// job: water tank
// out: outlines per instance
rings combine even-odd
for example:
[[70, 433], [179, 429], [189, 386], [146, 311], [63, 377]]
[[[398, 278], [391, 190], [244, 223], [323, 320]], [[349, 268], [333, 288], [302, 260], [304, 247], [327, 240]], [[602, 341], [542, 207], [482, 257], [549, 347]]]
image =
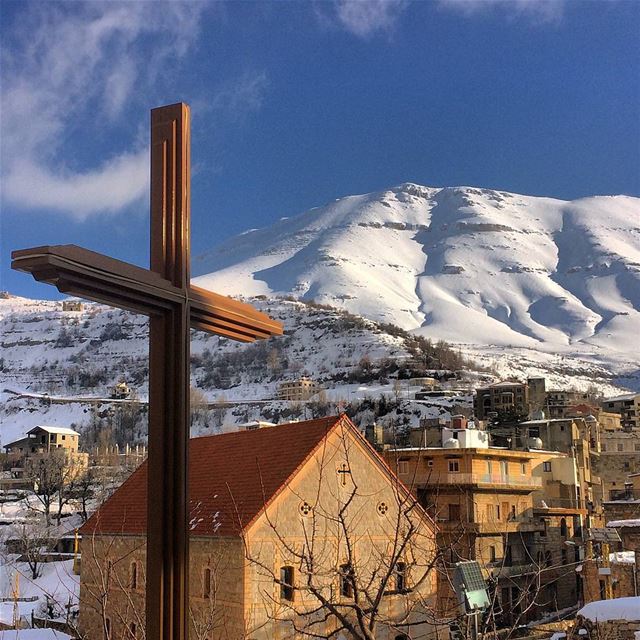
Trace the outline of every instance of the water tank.
[[443, 443], [443, 447], [447, 449], [459, 448], [460, 444], [458, 440], [453, 438], [449, 438]]
[[592, 415], [589, 415], [585, 417], [585, 421], [591, 423], [597, 422], [597, 421], [596, 417]]
[[541, 410], [537, 410], [532, 413], [532, 419], [535, 420], [543, 420], [545, 419], [545, 415], [544, 411], [540, 409]]
[[531, 449], [542, 449], [543, 447], [543, 442], [541, 438], [537, 437], [531, 437], [529, 438], [528, 439], [528, 448]]

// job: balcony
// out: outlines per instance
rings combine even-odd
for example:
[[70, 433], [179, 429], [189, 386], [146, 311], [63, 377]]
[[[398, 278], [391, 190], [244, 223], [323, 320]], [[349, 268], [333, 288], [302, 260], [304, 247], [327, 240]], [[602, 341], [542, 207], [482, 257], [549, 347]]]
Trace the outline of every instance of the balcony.
[[[537, 477], [513, 475], [487, 474], [467, 473], [448, 473], [446, 474], [432, 474], [428, 476], [421, 474], [416, 475], [415, 484], [431, 485], [470, 486], [481, 488], [497, 488], [502, 490], [523, 491], [534, 491], [542, 488], [542, 479]], [[403, 479], [406, 483], [406, 476], [402, 475]]]

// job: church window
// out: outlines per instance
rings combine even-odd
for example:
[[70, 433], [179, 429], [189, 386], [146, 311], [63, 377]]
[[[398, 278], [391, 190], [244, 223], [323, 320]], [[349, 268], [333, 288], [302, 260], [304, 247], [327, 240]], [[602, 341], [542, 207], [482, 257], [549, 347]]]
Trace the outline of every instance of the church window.
[[377, 507], [377, 511], [380, 516], [384, 516], [387, 513], [388, 509], [388, 505], [383, 501], [382, 501], [378, 503]]
[[353, 568], [349, 563], [340, 565], [340, 596], [347, 598], [353, 598], [354, 593], [353, 588]]
[[138, 562], [132, 562], [130, 569], [130, 588], [134, 590], [138, 588]]
[[397, 592], [402, 593], [407, 590], [407, 568], [406, 563], [402, 562], [397, 562], [395, 570], [395, 586]]
[[203, 597], [207, 599], [211, 598], [211, 569], [208, 567], [204, 569], [203, 580]]
[[302, 503], [301, 503], [299, 508], [300, 512], [303, 516], [307, 516], [311, 514], [312, 512], [312, 508], [306, 501]]
[[291, 566], [284, 566], [280, 568], [280, 600], [294, 601], [294, 568]]

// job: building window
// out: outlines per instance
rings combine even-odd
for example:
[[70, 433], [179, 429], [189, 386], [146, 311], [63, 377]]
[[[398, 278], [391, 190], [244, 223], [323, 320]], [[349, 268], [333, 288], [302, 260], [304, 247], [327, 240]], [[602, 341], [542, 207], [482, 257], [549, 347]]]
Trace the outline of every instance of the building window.
[[395, 587], [397, 592], [402, 593], [407, 590], [407, 579], [406, 581], [407, 568], [406, 563], [402, 562], [397, 562], [395, 570]]
[[211, 589], [212, 583], [211, 579], [212, 577], [211, 573], [211, 569], [207, 567], [204, 569], [203, 578], [203, 597], [208, 600], [211, 596]]
[[496, 560], [496, 547], [493, 545], [492, 544], [489, 548], [489, 552], [490, 562], [495, 562]]
[[511, 505], [511, 508], [509, 518], [510, 521], [515, 521], [516, 519], [516, 507], [515, 505]]
[[448, 461], [448, 468], [449, 472], [459, 472], [459, 460], [455, 459], [453, 459]]
[[294, 599], [294, 568], [291, 566], [285, 566], [280, 568], [280, 600], [293, 601]]
[[403, 475], [408, 473], [409, 471], [409, 461], [407, 460], [399, 460], [398, 463], [398, 474]]
[[634, 443], [634, 449], [636, 452], [640, 452], [640, 443]]
[[562, 517], [560, 524], [560, 532], [561, 536], [566, 538], [567, 536], [567, 526], [566, 519]]
[[521, 475], [526, 475], [526, 463], [521, 463]]
[[353, 581], [354, 579], [353, 570], [350, 564], [346, 564], [340, 565], [340, 595], [345, 598], [353, 598], [354, 591], [353, 590]]
[[130, 569], [130, 588], [134, 590], [138, 588], [138, 562], [132, 562]]
[[452, 521], [460, 521], [460, 505], [458, 504], [449, 504], [448, 506], [449, 516], [449, 520]]
[[498, 522], [501, 518], [500, 505], [498, 504], [495, 505], [496, 515], [496, 520], [498, 520]]
[[492, 462], [491, 460], [487, 460], [487, 472], [490, 476], [492, 473]]
[[606, 444], [602, 443], [601, 446], [601, 450], [602, 452], [606, 452], [607, 449]]
[[622, 443], [618, 443], [617, 446], [617, 451], [619, 452], [623, 452], [624, 450], [624, 444]]
[[550, 461], [546, 461], [544, 462], [543, 463], [543, 471], [546, 472], [551, 472], [551, 463]]

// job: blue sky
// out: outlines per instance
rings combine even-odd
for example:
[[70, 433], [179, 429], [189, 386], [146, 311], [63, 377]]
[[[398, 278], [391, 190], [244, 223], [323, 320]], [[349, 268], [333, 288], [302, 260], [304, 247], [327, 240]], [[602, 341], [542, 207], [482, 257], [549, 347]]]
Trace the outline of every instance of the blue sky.
[[198, 254], [230, 236], [325, 203], [340, 196], [371, 191], [410, 181], [432, 186], [473, 185], [569, 199], [594, 194], [640, 194], [640, 2], [620, 0], [436, 0], [424, 3], [407, 0], [200, 3], [136, 2], [4, 2], [0, 3], [2, 60], [1, 219], [1, 289], [32, 297], [55, 297], [55, 290], [9, 270], [10, 249], [47, 244], [75, 243], [147, 267], [148, 260], [148, 112], [151, 107], [183, 100], [192, 106], [192, 250]]

